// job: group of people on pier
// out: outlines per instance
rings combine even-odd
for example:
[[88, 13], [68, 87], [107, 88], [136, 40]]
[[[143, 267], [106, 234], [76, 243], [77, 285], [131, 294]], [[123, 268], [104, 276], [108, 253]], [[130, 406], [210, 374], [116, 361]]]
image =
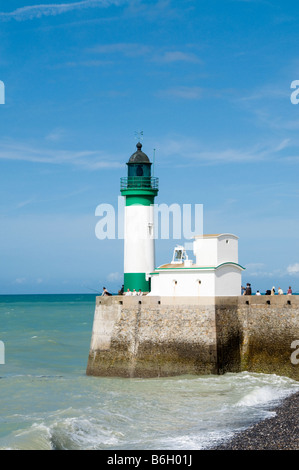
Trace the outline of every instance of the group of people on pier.
[[[140, 288], [138, 292], [134, 288], [132, 292], [130, 291], [129, 287], [125, 293], [124, 291], [124, 285], [122, 285], [122, 288], [118, 291], [118, 295], [133, 296], [141, 296], [144, 294], [143, 293]], [[241, 287], [242, 291], [242, 295], [252, 295], [252, 291], [251, 284], [247, 282], [246, 287]], [[271, 290], [266, 290], [265, 295], [275, 295], [275, 287], [273, 286]], [[102, 297], [103, 296], [109, 296], [113, 295], [105, 288], [107, 287], [103, 287]], [[284, 293], [280, 286], [278, 289], [277, 295], [284, 295]], [[290, 285], [287, 291], [287, 295], [292, 295], [292, 289]], [[257, 290], [255, 295], [260, 296], [258, 295], [262, 295], [259, 290]]]
[[[251, 284], [247, 282], [246, 287], [243, 287], [242, 285], [242, 295], [252, 295], [252, 291]], [[275, 286], [273, 286], [271, 290], [266, 290], [265, 295], [275, 295]], [[279, 287], [278, 290], [277, 294], [280, 295], [284, 295], [284, 293], [281, 287]], [[287, 291], [287, 295], [292, 295], [292, 289], [290, 285]], [[259, 290], [257, 290], [255, 295], [260, 296], [258, 295], [262, 295]]]
[[[124, 285], [122, 285], [122, 288], [118, 291], [118, 295], [135, 296], [142, 296], [143, 294], [143, 293], [140, 288], [137, 292], [134, 288], [131, 292], [129, 288], [125, 293], [124, 291]], [[105, 288], [107, 287], [103, 287], [102, 297], [103, 296], [109, 296], [113, 295]]]

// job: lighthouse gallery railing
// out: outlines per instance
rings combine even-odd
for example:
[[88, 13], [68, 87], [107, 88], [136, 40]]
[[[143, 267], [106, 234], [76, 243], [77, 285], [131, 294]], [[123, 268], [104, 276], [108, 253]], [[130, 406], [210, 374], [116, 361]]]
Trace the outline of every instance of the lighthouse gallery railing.
[[159, 178], [157, 177], [143, 177], [133, 176], [131, 177], [122, 177], [121, 180], [121, 190], [132, 189], [149, 189], [158, 190], [158, 184]]

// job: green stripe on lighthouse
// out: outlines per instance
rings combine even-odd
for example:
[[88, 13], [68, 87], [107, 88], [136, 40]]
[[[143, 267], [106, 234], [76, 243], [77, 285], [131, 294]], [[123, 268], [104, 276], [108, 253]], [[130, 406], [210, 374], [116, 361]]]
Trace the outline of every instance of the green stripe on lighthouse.
[[126, 292], [128, 288], [132, 292], [134, 288], [138, 293], [139, 288], [142, 292], [149, 292], [150, 288], [150, 282], [146, 281], [146, 277], [145, 273], [124, 273], [124, 291]]

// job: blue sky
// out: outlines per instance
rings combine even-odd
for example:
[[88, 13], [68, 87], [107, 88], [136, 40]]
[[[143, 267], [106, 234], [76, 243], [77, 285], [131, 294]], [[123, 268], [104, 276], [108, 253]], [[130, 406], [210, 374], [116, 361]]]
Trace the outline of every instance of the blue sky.
[[[298, 53], [299, 19], [294, 10], [294, 3], [268, 0], [152, 0], [102, 0], [60, 1], [0, 0], [0, 79], [5, 85], [5, 104], [0, 106], [0, 221], [0, 294], [92, 292], [105, 286], [116, 292], [122, 282], [123, 260], [123, 240], [98, 240], [95, 235], [97, 205], [107, 203], [117, 207], [120, 177], [126, 175], [126, 162], [135, 149], [135, 131], [144, 130], [143, 149], [151, 159], [156, 148], [155, 175], [160, 177], [160, 189], [157, 203], [204, 204], [204, 233], [233, 233], [239, 236], [239, 261], [246, 269], [242, 282], [251, 282], [254, 290], [291, 286], [299, 292], [298, 206], [299, 198], [298, 176], [299, 162], [299, 106], [291, 103], [291, 81], [299, 79], [299, 60]], [[156, 265], [169, 261], [176, 240], [156, 240]]]

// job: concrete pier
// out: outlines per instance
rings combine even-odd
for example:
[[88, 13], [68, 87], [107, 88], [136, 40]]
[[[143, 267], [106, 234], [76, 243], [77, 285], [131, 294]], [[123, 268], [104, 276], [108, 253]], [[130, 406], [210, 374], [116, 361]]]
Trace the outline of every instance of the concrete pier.
[[114, 377], [148, 377], [171, 376], [186, 374], [198, 375], [245, 371], [271, 373], [284, 375], [299, 381], [299, 366], [290, 359], [294, 350], [291, 346], [295, 340], [299, 340], [299, 296], [283, 296], [199, 297], [153, 297], [149, 296], [135, 297], [118, 296], [108, 297], [97, 297], [90, 350], [87, 368], [87, 375]]

